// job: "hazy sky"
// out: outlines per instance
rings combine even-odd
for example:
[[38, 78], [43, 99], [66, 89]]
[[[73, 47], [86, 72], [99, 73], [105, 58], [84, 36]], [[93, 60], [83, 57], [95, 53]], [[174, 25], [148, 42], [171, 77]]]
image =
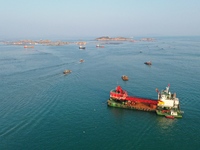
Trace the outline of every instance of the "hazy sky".
[[17, 37], [36, 37], [34, 38], [46, 37], [95, 37], [107, 35], [110, 36], [141, 36], [170, 35], [174, 36], [196, 35], [200, 35], [200, 0], [0, 0], [0, 38]]

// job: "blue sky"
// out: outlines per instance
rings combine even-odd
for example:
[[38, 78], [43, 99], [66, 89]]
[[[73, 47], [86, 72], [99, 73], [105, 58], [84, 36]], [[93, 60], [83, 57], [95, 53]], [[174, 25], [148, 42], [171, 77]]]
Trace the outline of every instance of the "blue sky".
[[132, 0], [56, 0], [0, 0], [0, 16], [1, 20], [0, 25], [0, 38], [32, 37], [36, 38], [51, 37], [95, 37], [107, 35], [110, 36], [124, 36], [128, 37], [141, 36], [187, 36], [200, 35], [200, 0]]

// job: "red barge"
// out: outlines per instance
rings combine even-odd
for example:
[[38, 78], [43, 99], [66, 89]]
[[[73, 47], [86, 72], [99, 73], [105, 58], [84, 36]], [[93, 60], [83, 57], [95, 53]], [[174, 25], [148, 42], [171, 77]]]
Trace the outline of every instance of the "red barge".
[[107, 103], [108, 103], [108, 106], [124, 108], [131, 109], [141, 110], [146, 111], [156, 111], [157, 106], [158, 102], [158, 100], [151, 99], [145, 98], [143, 98], [131, 96], [128, 95], [127, 91], [124, 90], [120, 87], [122, 86], [117, 86], [116, 89], [110, 91], [110, 98]]

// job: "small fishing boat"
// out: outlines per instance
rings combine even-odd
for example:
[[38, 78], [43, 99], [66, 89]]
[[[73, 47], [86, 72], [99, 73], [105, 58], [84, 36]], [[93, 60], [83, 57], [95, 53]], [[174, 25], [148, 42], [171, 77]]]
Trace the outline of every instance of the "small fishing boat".
[[81, 58], [79, 62], [81, 62], [81, 63], [85, 61], [82, 59]]
[[143, 63], [147, 65], [152, 65], [152, 62], [150, 61]]
[[128, 76], [124, 75], [123, 74], [121, 78], [123, 79], [121, 80], [128, 81], [129, 80]]
[[73, 71], [69, 70], [64, 70], [63, 73], [64, 74], [66, 75], [67, 74], [71, 73]]
[[86, 47], [81, 45], [80, 44], [79, 49], [85, 49]]
[[34, 48], [34, 46], [32, 45], [24, 45], [24, 48]]
[[104, 48], [104, 46], [102, 45], [97, 44], [96, 47], [99, 48]]

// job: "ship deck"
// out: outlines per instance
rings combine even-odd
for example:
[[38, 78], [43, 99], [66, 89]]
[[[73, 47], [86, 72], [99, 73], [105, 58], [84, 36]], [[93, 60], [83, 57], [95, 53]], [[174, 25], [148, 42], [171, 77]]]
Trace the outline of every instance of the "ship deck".
[[145, 111], [156, 111], [156, 107], [157, 106], [153, 105], [147, 103], [137, 102], [138, 103], [130, 102], [125, 102], [117, 101], [110, 99], [108, 101], [108, 106], [115, 107], [130, 109], [140, 110]]

